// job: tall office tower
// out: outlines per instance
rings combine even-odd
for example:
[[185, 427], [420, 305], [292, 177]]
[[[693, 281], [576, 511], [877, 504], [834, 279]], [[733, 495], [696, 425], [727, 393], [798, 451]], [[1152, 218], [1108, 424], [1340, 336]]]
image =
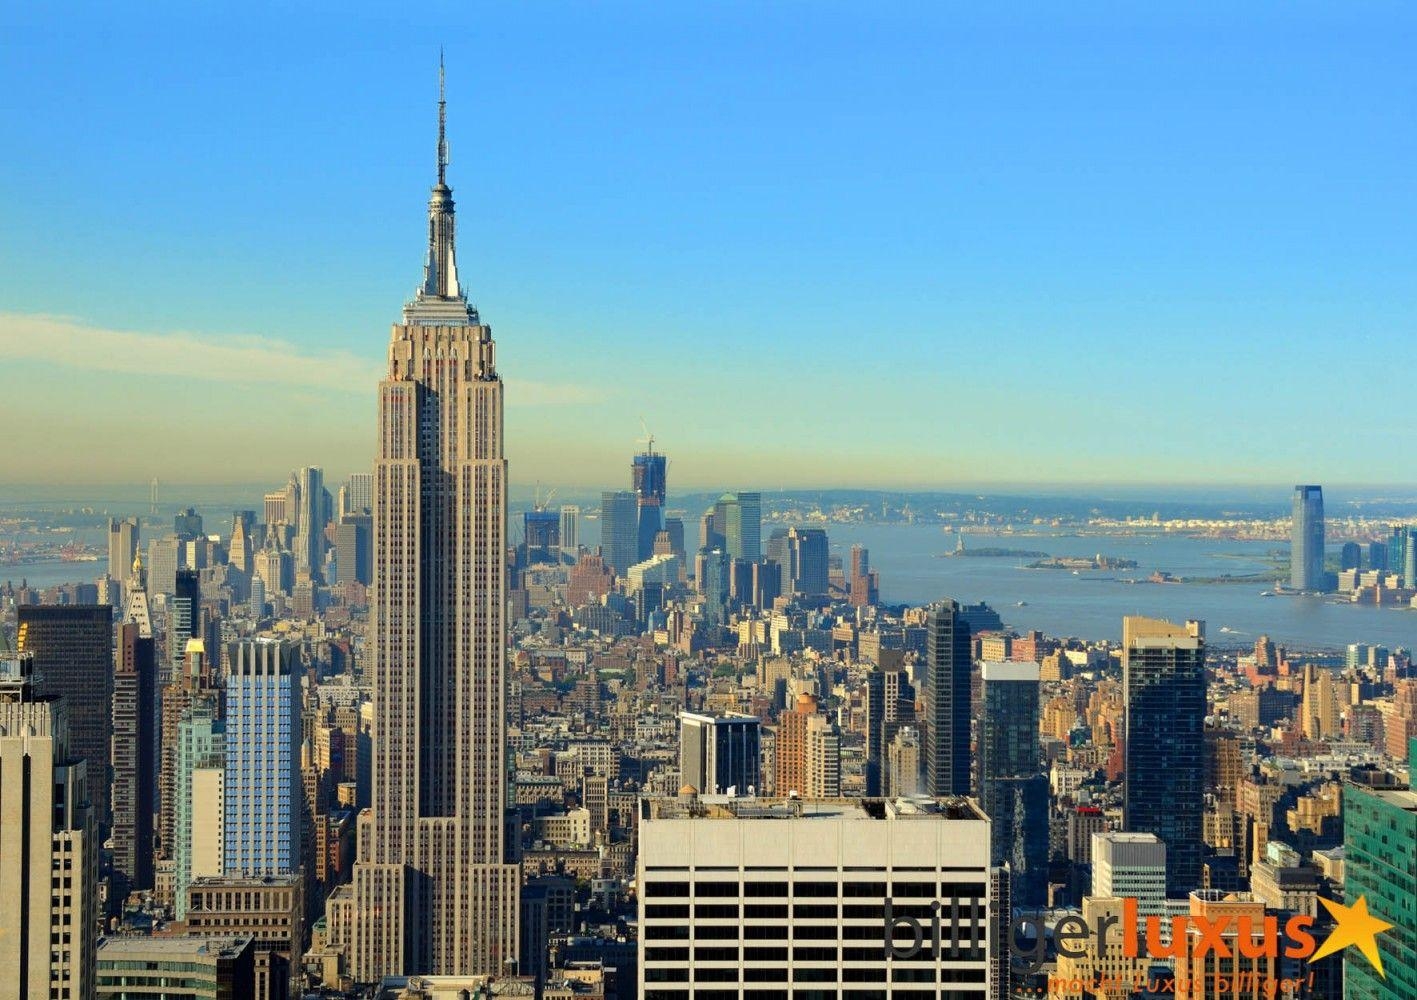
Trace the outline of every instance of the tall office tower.
[[108, 523], [108, 551], [107, 574], [110, 580], [121, 583], [127, 580], [134, 561], [137, 555], [140, 542], [140, 533], [139, 522], [135, 517], [121, 520], [111, 518]]
[[699, 537], [699, 545], [701, 549], [722, 548], [726, 543], [719, 519], [719, 513], [716, 506], [707, 509], [700, 518]]
[[851, 550], [848, 583], [850, 602], [855, 607], [867, 607], [875, 605], [879, 599], [878, 589], [879, 579], [878, 574], [869, 569], [869, 552], [864, 546], [854, 545]]
[[905, 671], [881, 669], [877, 667], [867, 672], [865, 700], [866, 728], [865, 792], [867, 796], [885, 795], [886, 751], [904, 719], [913, 720], [914, 691]]
[[9, 1000], [49, 1000], [56, 997], [90, 1000], [95, 997], [95, 926], [99, 916], [97, 890], [98, 834], [88, 807], [90, 799], [85, 762], [69, 746], [69, 721], [66, 702], [40, 693], [33, 684], [34, 656], [0, 649], [0, 887], [0, 995]]
[[1376, 936], [1384, 979], [1356, 948], [1345, 949], [1344, 996], [1350, 1000], [1383, 1000], [1390, 997], [1417, 997], [1417, 942], [1413, 930], [1413, 900], [1417, 898], [1417, 877], [1411, 860], [1417, 855], [1417, 738], [1408, 742], [1408, 770], [1406, 781], [1380, 780], [1347, 784], [1343, 791], [1345, 897], [1351, 906], [1353, 900], [1366, 899], [1371, 914], [1395, 927]]
[[229, 832], [224, 845], [223, 874], [247, 876], [282, 875], [299, 868], [303, 791], [299, 761], [302, 715], [301, 687], [297, 666], [287, 645], [282, 641], [258, 639], [233, 644], [226, 682], [224, 829]]
[[429, 243], [423, 284], [392, 330], [388, 377], [379, 385], [379, 439], [376, 453], [374, 594], [370, 625], [376, 742], [371, 805], [351, 886], [338, 889], [327, 908], [332, 944], [348, 948], [354, 977], [362, 983], [397, 974], [502, 974], [517, 957], [519, 866], [504, 863], [507, 466], [503, 453], [503, 383], [495, 369], [493, 336], [459, 285], [454, 253], [454, 203], [446, 180], [441, 98], [438, 179], [429, 203]]
[[663, 511], [659, 504], [651, 498], [640, 498], [637, 502], [636, 553], [637, 561], [641, 561], [653, 554], [654, 540], [663, 528]]
[[667, 458], [664, 454], [654, 452], [652, 437], [645, 452], [635, 455], [632, 461], [632, 489], [639, 499], [653, 499], [661, 508], [665, 504], [667, 492]]
[[295, 514], [287, 489], [282, 489], [265, 493], [263, 500], [263, 507], [264, 521], [268, 530], [272, 527], [278, 525], [285, 525], [291, 523]]
[[761, 754], [760, 723], [758, 717], [736, 713], [720, 717], [685, 712], [680, 717], [680, 770], [682, 783], [693, 787], [695, 792], [709, 795], [732, 794], [743, 796], [753, 794], [762, 787], [760, 768]]
[[841, 793], [841, 742], [839, 729], [823, 715], [808, 716], [805, 738], [806, 773], [804, 795], [811, 799], [825, 799], [838, 797]]
[[971, 778], [970, 750], [972, 645], [970, 628], [961, 616], [958, 602], [945, 600], [929, 608], [926, 617], [926, 650], [924, 684], [925, 713], [923, 740], [925, 793], [934, 797], [970, 794]]
[[695, 576], [698, 588], [704, 598], [703, 613], [704, 621], [712, 626], [726, 623], [730, 583], [730, 564], [728, 554], [719, 548], [702, 550], [697, 554], [695, 562]]
[[814, 696], [804, 693], [799, 695], [793, 707], [780, 714], [775, 742], [775, 769], [774, 788], [777, 795], [805, 794], [807, 787], [807, 733], [810, 719], [817, 714], [818, 702]]
[[299, 471], [300, 483], [295, 543], [295, 570], [297, 577], [306, 577], [315, 582], [321, 582], [324, 559], [324, 534], [326, 523], [325, 494], [322, 469], [315, 467], [304, 467]]
[[663, 529], [663, 510], [666, 498], [667, 478], [667, 457], [653, 451], [653, 439], [649, 438], [646, 452], [635, 455], [632, 462], [632, 490], [636, 497], [637, 509], [637, 536], [636, 561], [641, 561], [653, 554], [653, 543], [658, 532]]
[[603, 491], [602, 496], [600, 524], [601, 536], [601, 553], [605, 563], [619, 575], [623, 575], [629, 567], [639, 561], [638, 520], [638, 505], [635, 493], [628, 491]]
[[147, 572], [147, 591], [149, 596], [174, 593], [176, 575], [181, 565], [181, 544], [176, 537], [150, 539], [148, 543], [148, 555], [145, 563]]
[[342, 518], [335, 531], [336, 562], [339, 583], [357, 582], [366, 585], [371, 582], [372, 542], [372, 517], [366, 513], [348, 513]]
[[188, 888], [194, 879], [223, 875], [225, 866], [225, 849], [227, 841], [254, 835], [248, 830], [232, 829], [230, 839], [226, 835], [226, 745], [225, 724], [214, 696], [196, 698], [186, 707], [176, 727], [172, 756], [174, 767], [170, 812], [172, 820], [168, 857], [173, 860], [174, 911], [179, 921], [187, 916]]
[[289, 595], [294, 589], [294, 563], [291, 553], [280, 546], [277, 533], [268, 533], [265, 545], [255, 557], [256, 575], [264, 582], [266, 595], [282, 594]]
[[254, 570], [252, 540], [255, 524], [254, 511], [238, 511], [233, 514], [233, 526], [230, 538], [228, 559], [231, 567], [249, 576]]
[[714, 506], [714, 522], [717, 532], [722, 534], [724, 547], [732, 558], [756, 561], [762, 555], [761, 536], [761, 498], [759, 492], [728, 492], [721, 496]]
[[94, 824], [103, 837], [108, 826], [109, 776], [112, 730], [113, 680], [113, 614], [110, 605], [74, 606], [22, 606], [18, 607], [18, 651], [33, 653], [34, 689], [38, 696], [62, 697], [66, 702], [69, 731], [67, 746], [74, 755], [87, 762], [88, 791]]
[[577, 505], [562, 505], [560, 509], [560, 524], [559, 537], [561, 553], [563, 562], [575, 562], [578, 557], [579, 549], [579, 531], [580, 509]]
[[886, 761], [882, 793], [889, 797], [908, 797], [917, 795], [921, 792], [920, 759], [920, 747], [918, 731], [909, 725], [899, 729], [887, 748]]
[[777, 996], [955, 997], [982, 1000], [991, 996], [990, 949], [999, 944], [989, 883], [987, 820], [968, 799], [935, 802], [844, 799], [809, 804], [791, 799], [736, 800], [717, 796], [641, 799], [637, 884], [639, 888], [639, 997], [712, 998], [759, 995], [755, 988]]
[[1340, 569], [1345, 570], [1354, 570], [1361, 569], [1362, 561], [1362, 547], [1356, 542], [1346, 542], [1342, 547], [1340, 557]]
[[664, 531], [668, 536], [670, 551], [684, 559], [686, 555], [683, 519], [679, 517], [666, 517], [664, 521]]
[[210, 704], [213, 717], [220, 718], [221, 692], [215, 681], [206, 653], [204, 642], [199, 639], [188, 639], [185, 645], [185, 657], [181, 668], [175, 672], [169, 682], [160, 684], [161, 739], [159, 745], [159, 819], [158, 834], [162, 856], [170, 860], [175, 858], [178, 841], [176, 834], [176, 808], [182, 783], [179, 777], [179, 726], [190, 710], [197, 704]]
[[1292, 512], [1291, 543], [1291, 587], [1297, 590], [1316, 591], [1325, 589], [1324, 550], [1325, 531], [1322, 489], [1317, 485], [1297, 485], [1294, 489]]
[[788, 563], [784, 565], [784, 590], [811, 596], [826, 595], [829, 590], [829, 547], [827, 535], [823, 529], [793, 527], [787, 533]]
[[764, 559], [751, 564], [751, 602], [753, 606], [765, 610], [771, 608], [774, 601], [782, 592], [782, 569], [779, 563]]
[[523, 540], [521, 548], [522, 565], [532, 565], [558, 562], [560, 553], [560, 517], [558, 512], [536, 509], [523, 512]]
[[160, 683], [165, 684], [179, 672], [185, 660], [188, 640], [199, 634], [199, 620], [201, 601], [198, 573], [190, 570], [179, 570], [175, 576], [174, 591], [168, 601], [168, 611], [166, 641], [168, 654], [159, 675]]
[[1125, 705], [1124, 769], [1125, 773], [1124, 826], [1127, 831], [1156, 834], [1165, 844], [1167, 853], [1167, 888], [1174, 898], [1182, 898], [1201, 884], [1204, 803], [1203, 756], [1205, 706], [1204, 623], [1192, 621], [1183, 626], [1160, 620], [1129, 616], [1123, 619], [1123, 682]]
[[1049, 786], [1040, 766], [1039, 717], [1040, 666], [1033, 662], [981, 663], [977, 798], [991, 822], [991, 862], [996, 866], [1008, 865], [1011, 872], [1011, 898], [1015, 905], [1038, 906], [1045, 903], [1049, 844]]
[[373, 477], [371, 473], [353, 473], [349, 477], [345, 487], [346, 493], [346, 501], [348, 509], [345, 513], [369, 513], [372, 508], [372, 499]]
[[1388, 547], [1386, 543], [1378, 541], [1373, 541], [1368, 544], [1367, 553], [1368, 566], [1370, 570], [1389, 570]]
[[1302, 734], [1307, 739], [1317, 741], [1332, 739], [1342, 734], [1342, 719], [1338, 695], [1333, 672], [1312, 664], [1306, 664], [1304, 669], [1300, 721]]
[[179, 540], [188, 541], [202, 537], [204, 533], [202, 516], [196, 512], [194, 508], [188, 507], [174, 516], [174, 533]]
[[133, 621], [118, 625], [113, 698], [112, 775], [112, 848], [114, 869], [121, 874], [127, 890], [153, 889], [154, 815], [157, 809], [156, 782], [158, 740], [157, 715], [157, 668], [154, 638]]

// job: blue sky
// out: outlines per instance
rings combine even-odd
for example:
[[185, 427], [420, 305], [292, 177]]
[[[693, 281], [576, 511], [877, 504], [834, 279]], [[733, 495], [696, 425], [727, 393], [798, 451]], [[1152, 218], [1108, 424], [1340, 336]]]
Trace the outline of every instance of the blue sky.
[[252, 7], [240, 16], [184, 6], [10, 5], [0, 18], [0, 374], [9, 482], [280, 481], [292, 465], [322, 463], [335, 476], [366, 464], [372, 452], [374, 391], [390, 326], [419, 277], [433, 164], [437, 49], [445, 45], [460, 272], [499, 341], [513, 479], [571, 486], [621, 482], [645, 417], [684, 487], [1129, 482], [1412, 482], [1405, 462], [1417, 425], [1407, 386], [1417, 302], [1417, 13], [1401, 4], [1202, 4], [970, 5], [786, 4], [642, 5], [430, 4], [412, 12], [340, 7]]

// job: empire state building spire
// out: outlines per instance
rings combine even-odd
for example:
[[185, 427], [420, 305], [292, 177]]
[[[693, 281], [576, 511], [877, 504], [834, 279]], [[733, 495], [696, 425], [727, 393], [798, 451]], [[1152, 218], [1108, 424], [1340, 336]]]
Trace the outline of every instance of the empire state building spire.
[[459, 286], [455, 257], [455, 238], [454, 205], [451, 190], [446, 183], [446, 169], [448, 162], [448, 148], [446, 138], [446, 109], [444, 64], [440, 52], [439, 81], [437, 162], [437, 183], [432, 189], [429, 204], [429, 241], [423, 284], [419, 292], [419, 299], [431, 298], [461, 300], [465, 298]]

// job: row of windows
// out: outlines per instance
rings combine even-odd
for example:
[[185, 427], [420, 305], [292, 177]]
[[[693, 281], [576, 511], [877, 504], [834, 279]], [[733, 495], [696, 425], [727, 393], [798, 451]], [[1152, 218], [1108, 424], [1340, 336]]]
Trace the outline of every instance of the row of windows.
[[752, 882], [720, 881], [690, 883], [686, 881], [650, 881], [645, 884], [644, 893], [647, 898], [688, 898], [692, 892], [696, 897], [732, 897], [741, 896], [745, 898], [778, 897], [855, 898], [883, 898], [888, 895], [906, 898], [981, 899], [987, 895], [984, 883], [950, 881], [940, 883], [937, 890], [935, 882], [900, 882], [888, 883], [854, 881], [841, 883], [824, 881], [774, 882]]

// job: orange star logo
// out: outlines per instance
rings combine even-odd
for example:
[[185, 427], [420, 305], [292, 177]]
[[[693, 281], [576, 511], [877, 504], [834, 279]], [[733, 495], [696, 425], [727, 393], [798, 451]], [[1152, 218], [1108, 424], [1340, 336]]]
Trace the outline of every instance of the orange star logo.
[[1309, 959], [1311, 963], [1351, 945], [1357, 946], [1382, 978], [1386, 978], [1376, 940], [1376, 935], [1394, 926], [1370, 914], [1365, 896], [1360, 896], [1356, 902], [1350, 907], [1320, 897], [1319, 900], [1337, 922], [1330, 935]]

